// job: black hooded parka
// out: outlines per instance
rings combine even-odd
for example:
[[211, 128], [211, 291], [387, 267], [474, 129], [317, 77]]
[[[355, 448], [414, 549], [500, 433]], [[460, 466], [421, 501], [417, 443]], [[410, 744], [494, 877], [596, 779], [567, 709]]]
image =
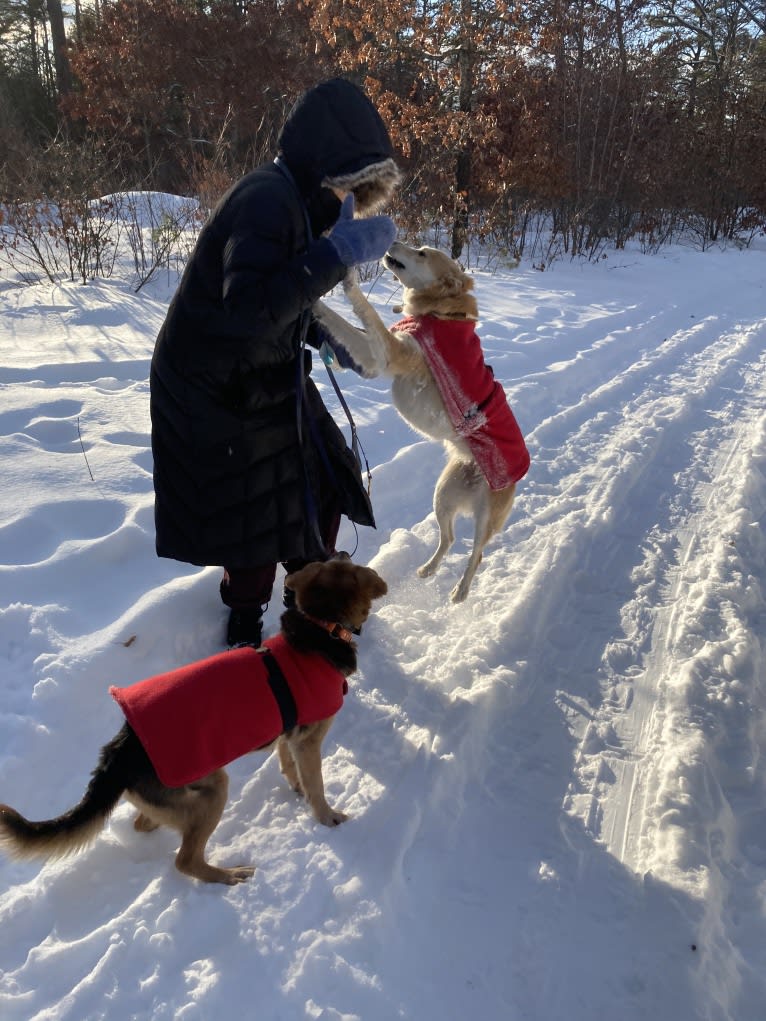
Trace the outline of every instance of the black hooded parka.
[[331, 506], [359, 524], [374, 525], [373, 513], [354, 457], [310, 377], [311, 353], [302, 349], [303, 326], [313, 304], [342, 280], [347, 271], [331, 242], [321, 236], [338, 218], [341, 203], [326, 185], [335, 178], [351, 179], [392, 158], [391, 142], [383, 122], [366, 96], [349, 82], [337, 78], [311, 89], [293, 108], [280, 134], [280, 160], [249, 173], [225, 194], [201, 232], [158, 337], [151, 366], [151, 408], [154, 467], [156, 546], [158, 555], [194, 564], [244, 568], [296, 559], [324, 558], [325, 552], [314, 523]]

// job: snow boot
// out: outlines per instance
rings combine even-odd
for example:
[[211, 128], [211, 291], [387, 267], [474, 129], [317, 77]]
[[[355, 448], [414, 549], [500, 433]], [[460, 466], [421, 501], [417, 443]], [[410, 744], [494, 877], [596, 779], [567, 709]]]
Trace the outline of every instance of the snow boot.
[[245, 644], [255, 646], [260, 646], [262, 639], [262, 619], [263, 611], [259, 608], [255, 609], [251, 608], [239, 609], [233, 608], [230, 612], [227, 630], [227, 643], [229, 647]]

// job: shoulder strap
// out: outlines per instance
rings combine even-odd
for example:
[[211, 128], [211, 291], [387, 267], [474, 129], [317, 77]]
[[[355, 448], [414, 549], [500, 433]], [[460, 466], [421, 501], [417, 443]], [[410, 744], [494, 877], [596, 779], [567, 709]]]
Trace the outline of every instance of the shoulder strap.
[[298, 711], [292, 691], [275, 657], [268, 649], [263, 648], [258, 650], [267, 672], [267, 681], [277, 703], [282, 719], [283, 732], [291, 730], [297, 725]]

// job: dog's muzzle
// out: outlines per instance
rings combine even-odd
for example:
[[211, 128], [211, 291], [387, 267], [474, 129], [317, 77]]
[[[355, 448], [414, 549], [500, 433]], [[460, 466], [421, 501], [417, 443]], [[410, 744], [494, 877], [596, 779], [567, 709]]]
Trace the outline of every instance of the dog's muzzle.
[[402, 270], [406, 268], [404, 263], [396, 259], [386, 252], [382, 260], [387, 268], [392, 270], [397, 269]]

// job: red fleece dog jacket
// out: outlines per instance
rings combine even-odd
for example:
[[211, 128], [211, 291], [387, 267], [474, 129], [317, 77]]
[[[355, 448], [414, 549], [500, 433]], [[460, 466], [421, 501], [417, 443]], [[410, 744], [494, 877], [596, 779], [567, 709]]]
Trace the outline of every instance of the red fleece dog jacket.
[[495, 379], [491, 368], [485, 363], [480, 342], [472, 320], [447, 320], [425, 315], [407, 317], [393, 325], [392, 330], [409, 333], [418, 343], [437, 384], [450, 420], [458, 435], [464, 439], [492, 490], [504, 489], [524, 476], [530, 467], [530, 457], [518, 424], [508, 403], [503, 387]]
[[[188, 784], [254, 750], [272, 743], [285, 730], [278, 702], [269, 685], [263, 654], [248, 646], [227, 651], [122, 688], [113, 685], [110, 690], [147, 753], [162, 783], [173, 788]], [[319, 654], [297, 653], [280, 634], [263, 643], [271, 652], [289, 686], [297, 711], [296, 725], [305, 725], [331, 717], [341, 708], [347, 685], [344, 675]]]

